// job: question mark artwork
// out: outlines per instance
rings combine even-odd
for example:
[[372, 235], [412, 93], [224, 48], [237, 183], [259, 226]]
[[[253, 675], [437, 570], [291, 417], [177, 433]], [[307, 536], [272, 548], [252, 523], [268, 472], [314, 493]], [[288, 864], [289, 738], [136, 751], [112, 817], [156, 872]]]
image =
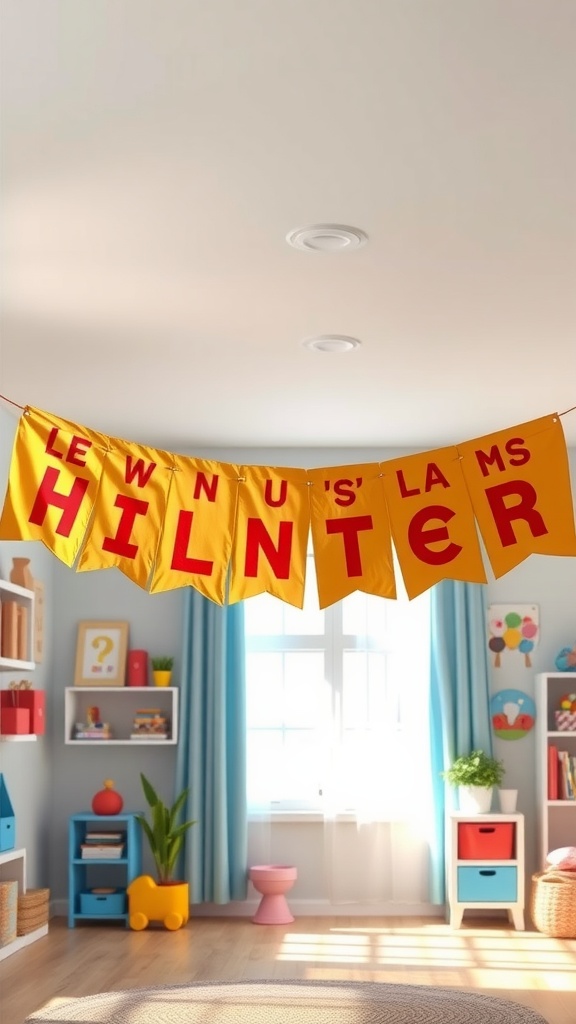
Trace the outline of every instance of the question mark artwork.
[[92, 673], [98, 673], [99, 671], [111, 673], [114, 669], [114, 665], [107, 659], [114, 649], [114, 642], [109, 636], [99, 635], [92, 640], [92, 647], [97, 650], [96, 660], [96, 664], [92, 666]]
[[523, 656], [524, 667], [531, 668], [532, 664], [530, 656], [539, 640], [539, 609], [537, 605], [513, 605], [491, 604], [488, 609], [488, 625], [489, 631], [488, 648], [494, 656], [493, 667], [499, 669], [502, 665], [502, 657], [507, 651], [514, 652], [512, 656], [516, 662], [518, 655]]
[[124, 685], [124, 679], [128, 624], [120, 622], [84, 622], [79, 625], [78, 647], [75, 685], [93, 685], [97, 686]]

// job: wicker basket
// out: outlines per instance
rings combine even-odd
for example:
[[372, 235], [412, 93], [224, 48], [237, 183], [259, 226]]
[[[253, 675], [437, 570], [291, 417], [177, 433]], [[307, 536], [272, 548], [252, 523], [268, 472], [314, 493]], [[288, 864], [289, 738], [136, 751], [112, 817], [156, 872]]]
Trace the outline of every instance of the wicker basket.
[[50, 890], [46, 888], [29, 890], [18, 898], [17, 936], [26, 935], [48, 923]]
[[576, 873], [549, 871], [532, 874], [531, 914], [534, 925], [543, 934], [560, 938], [576, 938]]
[[17, 881], [0, 881], [0, 947], [7, 945], [15, 940], [17, 932], [17, 897], [18, 885]]

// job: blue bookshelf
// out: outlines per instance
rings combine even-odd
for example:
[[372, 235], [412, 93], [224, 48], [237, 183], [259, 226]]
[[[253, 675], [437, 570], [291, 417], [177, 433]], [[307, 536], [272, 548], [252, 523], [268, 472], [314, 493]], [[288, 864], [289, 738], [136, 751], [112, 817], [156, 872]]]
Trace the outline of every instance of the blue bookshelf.
[[[78, 921], [123, 921], [128, 926], [128, 910], [126, 888], [134, 878], [142, 873], [141, 830], [135, 815], [140, 812], [128, 812], [109, 816], [90, 813], [82, 813], [71, 816], [69, 820], [68, 853], [68, 926], [73, 929]], [[125, 833], [125, 843], [122, 857], [111, 859], [83, 859], [81, 847], [88, 830], [108, 831], [121, 831]], [[113, 888], [115, 892], [96, 896], [91, 892], [93, 888]]]

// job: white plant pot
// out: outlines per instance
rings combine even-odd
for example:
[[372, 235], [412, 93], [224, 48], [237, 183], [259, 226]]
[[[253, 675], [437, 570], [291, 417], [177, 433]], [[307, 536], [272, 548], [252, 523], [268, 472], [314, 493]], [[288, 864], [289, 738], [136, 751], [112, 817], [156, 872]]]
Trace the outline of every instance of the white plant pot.
[[459, 800], [459, 810], [464, 813], [471, 814], [476, 814], [489, 813], [491, 808], [493, 788], [482, 787], [478, 786], [461, 786], [458, 788]]

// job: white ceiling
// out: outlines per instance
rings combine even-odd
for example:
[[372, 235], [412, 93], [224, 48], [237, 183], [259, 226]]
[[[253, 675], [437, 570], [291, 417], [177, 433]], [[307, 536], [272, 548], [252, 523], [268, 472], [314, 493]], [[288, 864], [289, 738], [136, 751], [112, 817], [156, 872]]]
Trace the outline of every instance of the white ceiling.
[[[4, 0], [0, 14], [3, 275], [0, 392], [111, 434], [177, 451], [210, 446], [415, 446], [423, 450], [464, 440], [576, 405], [576, 4], [572, 0], [151, 0]], [[369, 244], [355, 253], [300, 253], [285, 244], [286, 233], [305, 224], [334, 223], [355, 225], [369, 234]], [[345, 355], [321, 355], [304, 350], [302, 339], [332, 332], [358, 337], [363, 347]], [[562, 419], [567, 441], [576, 445], [576, 411]]]

